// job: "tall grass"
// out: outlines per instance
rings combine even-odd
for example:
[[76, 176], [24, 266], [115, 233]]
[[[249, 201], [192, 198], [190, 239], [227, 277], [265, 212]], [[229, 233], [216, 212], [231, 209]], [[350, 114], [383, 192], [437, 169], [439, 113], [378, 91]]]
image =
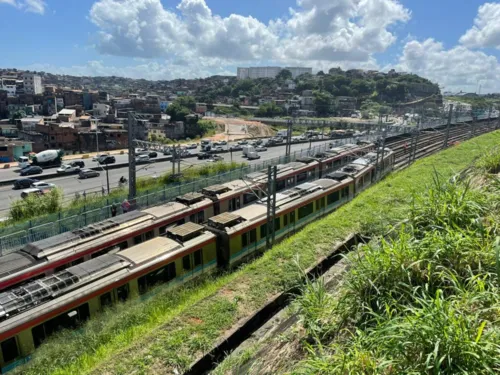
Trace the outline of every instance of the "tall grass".
[[62, 191], [59, 189], [52, 189], [49, 193], [42, 195], [36, 195], [34, 194], [30, 195], [24, 199], [19, 199], [12, 202], [9, 213], [9, 219], [14, 222], [27, 220], [42, 215], [56, 213], [62, 209]]

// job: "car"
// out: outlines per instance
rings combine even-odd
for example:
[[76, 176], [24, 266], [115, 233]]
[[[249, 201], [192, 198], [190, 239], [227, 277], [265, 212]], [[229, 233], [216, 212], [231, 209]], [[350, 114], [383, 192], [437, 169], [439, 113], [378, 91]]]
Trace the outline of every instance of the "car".
[[22, 179], [18, 179], [14, 181], [14, 189], [29, 188], [34, 183], [39, 181], [35, 179], [26, 178]]
[[64, 164], [59, 168], [55, 171], [59, 174], [66, 174], [75, 173], [79, 173], [80, 169], [80, 167], [78, 166], [73, 166], [68, 164]]
[[191, 143], [193, 144], [189, 144], [185, 147], [188, 149], [197, 149], [198, 145], [195, 143]]
[[74, 167], [84, 168], [85, 166], [85, 165], [84, 161], [73, 161], [68, 164]]
[[211, 162], [215, 162], [222, 161], [225, 159], [222, 156], [218, 155], [213, 155], [206, 161]]
[[205, 152], [202, 152], [198, 153], [197, 157], [199, 160], [210, 159], [211, 157], [211, 155]]
[[223, 152], [224, 150], [222, 146], [218, 146], [214, 148], [213, 151], [216, 152]]
[[219, 141], [219, 145], [224, 145], [222, 146], [227, 145], [227, 141], [221, 140], [223, 141]]
[[31, 195], [43, 195], [44, 193], [43, 191], [37, 188], [31, 188], [29, 189], [23, 190], [20, 197], [24, 199]]
[[240, 145], [232, 145], [234, 146], [230, 146], [229, 149], [231, 151], [240, 151], [242, 150], [242, 146]]
[[43, 173], [43, 169], [41, 167], [37, 166], [30, 166], [21, 170], [20, 173], [21, 176], [27, 176], [32, 175], [39, 174]]
[[244, 145], [248, 144], [248, 141], [246, 140], [241, 140], [236, 143], [239, 145]]
[[149, 158], [156, 158], [158, 155], [156, 151], [150, 151], [148, 154]]
[[95, 155], [92, 159], [92, 161], [99, 161], [101, 158], [110, 155], [107, 153], [102, 153]]
[[263, 142], [263, 140], [261, 139], [257, 139], [255, 142], [256, 145], [261, 145]]
[[256, 146], [257, 144], [257, 142], [256, 141], [252, 141], [247, 144], [251, 146]]
[[140, 155], [136, 156], [135, 161], [138, 164], [143, 163], [147, 163], [151, 160], [150, 159], [148, 155], [141, 154], [143, 155]]
[[56, 186], [55, 184], [42, 181], [40, 181], [32, 184], [32, 188], [36, 188], [42, 191], [50, 190], [56, 188]]
[[267, 147], [263, 146], [257, 146], [255, 149], [255, 151], [260, 152], [267, 151]]
[[248, 160], [251, 160], [260, 159], [261, 156], [256, 152], [249, 152], [247, 155]]
[[283, 138], [279, 137], [276, 137], [273, 139], [275, 143], [283, 143]]
[[103, 164], [105, 165], [110, 164], [114, 164], [116, 161], [115, 157], [110, 155], [106, 155], [106, 156], [101, 157], [98, 161], [99, 164]]
[[172, 155], [172, 153], [170, 149], [168, 148], [164, 148], [163, 153], [163, 155], [167, 156]]
[[100, 175], [100, 173], [96, 171], [89, 169], [84, 169], [80, 171], [79, 176], [80, 179], [85, 179], [95, 177], [99, 177]]

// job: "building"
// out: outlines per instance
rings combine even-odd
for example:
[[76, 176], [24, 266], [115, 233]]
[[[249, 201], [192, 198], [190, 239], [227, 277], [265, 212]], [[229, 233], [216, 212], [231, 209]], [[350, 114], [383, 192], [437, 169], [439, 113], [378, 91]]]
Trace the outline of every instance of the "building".
[[62, 110], [58, 112], [58, 117], [61, 122], [72, 122], [76, 121], [76, 110], [74, 109], [62, 109]]
[[65, 106], [81, 105], [83, 108], [83, 95], [81, 90], [65, 90], [63, 95]]
[[335, 98], [335, 102], [337, 111], [339, 111], [341, 115], [346, 116], [350, 116], [356, 109], [357, 102], [357, 98], [355, 97], [343, 96], [338, 96]]
[[73, 124], [69, 123], [57, 124], [59, 123], [50, 123], [46, 125], [36, 125], [36, 132], [42, 134], [44, 141], [44, 145], [46, 149], [63, 149], [72, 151], [77, 149], [77, 130], [75, 129]]
[[36, 127], [36, 125], [40, 124], [43, 125], [44, 123], [43, 117], [39, 116], [34, 116], [32, 117], [28, 117], [22, 118], [17, 122], [20, 124], [20, 128], [24, 131], [35, 131]]
[[32, 150], [32, 146], [30, 142], [24, 141], [15, 141], [4, 137], [0, 137], [0, 162], [4, 163], [16, 161], [18, 157], [28, 155]]
[[14, 79], [1, 77], [0, 80], [0, 90], [6, 91], [8, 96], [12, 97], [16, 96], [16, 87], [17, 89], [16, 80]]
[[283, 68], [279, 67], [253, 67], [245, 68], [237, 67], [237, 79], [246, 79], [269, 78], [275, 78], [283, 69], [288, 70], [292, 73], [292, 77], [295, 78], [303, 74], [312, 74], [312, 68], [302, 67], [287, 67]]
[[25, 72], [23, 75], [24, 90], [25, 94], [30, 94], [35, 95], [42, 94], [44, 90], [42, 83], [42, 81], [41, 76], [37, 75], [37, 74]]
[[109, 105], [101, 103], [94, 103], [93, 106], [93, 115], [96, 117], [105, 117], [110, 114], [110, 109], [111, 107]]

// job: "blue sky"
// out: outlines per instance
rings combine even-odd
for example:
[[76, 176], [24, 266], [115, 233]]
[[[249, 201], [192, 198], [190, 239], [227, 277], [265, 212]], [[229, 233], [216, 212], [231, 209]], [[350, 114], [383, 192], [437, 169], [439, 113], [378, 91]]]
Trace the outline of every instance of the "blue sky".
[[394, 68], [423, 75], [451, 90], [473, 91], [480, 81], [484, 92], [500, 91], [500, 2], [469, 0], [251, 0], [0, 0], [0, 33], [3, 37], [0, 67], [13, 67], [79, 75], [119, 75], [137, 78], [162, 79], [201, 77], [213, 74], [235, 74], [236, 66], [265, 65], [312, 66], [315, 71], [332, 67], [375, 69], [384, 70]]

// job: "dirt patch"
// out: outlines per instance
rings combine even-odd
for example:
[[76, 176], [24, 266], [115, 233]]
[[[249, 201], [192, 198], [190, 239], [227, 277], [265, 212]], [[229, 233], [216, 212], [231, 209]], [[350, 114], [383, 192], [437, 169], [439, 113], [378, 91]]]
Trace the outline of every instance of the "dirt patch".
[[232, 141], [245, 138], [264, 137], [273, 136], [275, 133], [269, 126], [257, 121], [251, 121], [238, 118], [229, 118], [215, 117], [208, 120], [214, 121], [218, 126], [221, 132], [209, 138], [216, 141], [221, 140]]

